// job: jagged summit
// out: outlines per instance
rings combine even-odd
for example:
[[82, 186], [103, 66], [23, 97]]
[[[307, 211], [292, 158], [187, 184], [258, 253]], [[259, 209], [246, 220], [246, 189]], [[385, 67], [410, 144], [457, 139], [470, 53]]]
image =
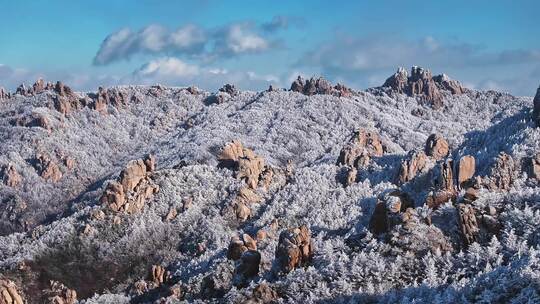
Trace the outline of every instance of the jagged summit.
[[353, 92], [352, 90], [339, 83], [334, 86], [328, 81], [322, 77], [315, 78], [315, 77], [306, 80], [302, 77], [298, 76], [296, 80], [293, 81], [290, 88], [291, 91], [298, 92], [308, 96], [318, 94], [322, 94], [338, 96], [349, 97]]
[[389, 88], [393, 94], [394, 93], [405, 94], [411, 97], [415, 97], [433, 106], [433, 108], [438, 109], [443, 106], [444, 94], [447, 93], [454, 95], [464, 94], [467, 89], [462, 86], [458, 81], [450, 79], [447, 75], [444, 74], [433, 76], [430, 70], [416, 66], [412, 66], [410, 76], [404, 68], [400, 67], [395, 74], [388, 78], [382, 86], [382, 88]]

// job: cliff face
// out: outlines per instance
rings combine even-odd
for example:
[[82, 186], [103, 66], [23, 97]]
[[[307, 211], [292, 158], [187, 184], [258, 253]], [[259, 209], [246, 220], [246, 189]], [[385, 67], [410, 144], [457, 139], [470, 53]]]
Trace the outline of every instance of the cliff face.
[[540, 89], [535, 99], [464, 89], [457, 81], [414, 67], [410, 75], [402, 68], [381, 87], [358, 92], [322, 79], [297, 79], [288, 91], [273, 88], [263, 92], [244, 92], [228, 84], [214, 94], [187, 87], [133, 86], [103, 88], [91, 93], [73, 92], [67, 85], [38, 82], [30, 88], [21, 87], [13, 94], [0, 89], [0, 214], [0, 281], [5, 282], [2, 296], [30, 303], [52, 301], [95, 303], [144, 303], [170, 300], [270, 303], [275, 302], [357, 301], [394, 302], [398, 298], [470, 300], [496, 295], [492, 301], [537, 297], [534, 278], [540, 274], [534, 258], [540, 241], [538, 226], [540, 128], [535, 128], [539, 117]]

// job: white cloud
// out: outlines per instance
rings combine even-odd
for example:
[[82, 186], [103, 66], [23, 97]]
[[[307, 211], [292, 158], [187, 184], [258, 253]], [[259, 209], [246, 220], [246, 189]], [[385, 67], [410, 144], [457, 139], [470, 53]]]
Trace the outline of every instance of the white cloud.
[[226, 58], [251, 53], [259, 53], [270, 49], [277, 44], [270, 41], [261, 34], [265, 32], [261, 27], [249, 22], [233, 23], [217, 29], [208, 30], [189, 24], [172, 31], [160, 25], [148, 25], [136, 33], [127, 27], [107, 36], [102, 43], [93, 61], [94, 65], [105, 65], [122, 60], [127, 60], [135, 55], [143, 54], [184, 56], [190, 58], [204, 59], [208, 62], [220, 58]]
[[149, 25], [138, 32], [134, 32], [127, 28], [122, 29], [107, 36], [101, 45], [94, 59], [94, 65], [105, 65], [115, 61], [129, 59], [136, 54], [154, 54], [169, 53], [195, 55], [201, 52], [204, 48], [207, 41], [205, 34], [203, 30], [193, 25], [187, 25], [172, 32], [166, 28], [159, 25]]
[[167, 76], [180, 77], [191, 77], [199, 74], [199, 67], [194, 65], [187, 64], [179, 59], [171, 57], [166, 57], [153, 60], [145, 64], [133, 73], [137, 76], [142, 77]]

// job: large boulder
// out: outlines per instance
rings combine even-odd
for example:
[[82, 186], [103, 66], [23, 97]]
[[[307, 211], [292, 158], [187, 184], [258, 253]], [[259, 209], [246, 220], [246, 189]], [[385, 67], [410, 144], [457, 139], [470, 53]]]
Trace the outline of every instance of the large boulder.
[[384, 193], [379, 197], [369, 223], [370, 229], [374, 234], [379, 234], [388, 232], [395, 225], [402, 223], [403, 213], [410, 208], [414, 208], [414, 201], [407, 193], [396, 189]]
[[310, 231], [308, 227], [304, 225], [298, 227], [289, 229], [282, 231], [279, 237], [278, 245], [275, 254], [276, 263], [279, 272], [287, 273], [299, 267], [307, 265], [311, 260], [313, 253], [313, 248]]
[[152, 171], [148, 170], [155, 168], [155, 160], [153, 156], [149, 155], [144, 159], [135, 160], [129, 162], [116, 181], [110, 181], [100, 199], [100, 203], [106, 206], [111, 210], [115, 212], [122, 212], [132, 214], [141, 211], [144, 207], [146, 201], [159, 190], [159, 186], [154, 183], [151, 177]]
[[475, 166], [476, 166], [474, 157], [470, 155], [466, 155], [461, 157], [456, 167], [457, 182], [457, 186], [461, 189], [471, 180], [475, 173]]
[[425, 153], [430, 156], [437, 160], [440, 160], [446, 157], [449, 153], [449, 145], [447, 141], [441, 135], [436, 133], [437, 134], [431, 134], [428, 138], [426, 142], [425, 149]]
[[[251, 150], [242, 146], [241, 142], [237, 140], [233, 140], [232, 142], [226, 144], [218, 157], [219, 164], [220, 166], [232, 169], [236, 171], [236, 177], [245, 181], [248, 186], [253, 189], [256, 189], [262, 177], [266, 179], [270, 176], [263, 176], [263, 171], [266, 171], [265, 163], [263, 158], [257, 155]], [[269, 183], [271, 181], [265, 180], [264, 179], [263, 184]]]
[[227, 251], [227, 258], [231, 260], [236, 260], [240, 259], [243, 253], [249, 250], [257, 250], [257, 246], [256, 242], [252, 237], [247, 234], [244, 234], [240, 237], [234, 235], [231, 239]]
[[368, 164], [370, 158], [375, 156], [378, 157], [383, 155], [384, 149], [382, 142], [379, 136], [376, 132], [364, 129], [357, 130], [347, 144], [343, 147], [337, 160], [337, 165], [347, 165], [351, 167], [361, 167]]
[[412, 180], [416, 177], [418, 173], [422, 172], [426, 168], [427, 162], [427, 158], [426, 154], [422, 151], [411, 151], [408, 155], [401, 163], [397, 180], [398, 183], [401, 184], [408, 182]]

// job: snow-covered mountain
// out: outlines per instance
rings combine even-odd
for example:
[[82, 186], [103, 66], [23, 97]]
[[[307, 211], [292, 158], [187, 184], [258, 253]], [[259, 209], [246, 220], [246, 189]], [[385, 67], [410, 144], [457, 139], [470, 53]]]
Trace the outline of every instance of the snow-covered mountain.
[[213, 94], [193, 87], [125, 86], [78, 93], [64, 85], [39, 82], [10, 94], [0, 89], [0, 225], [0, 302], [60, 303], [152, 303], [199, 302], [236, 303], [470, 303], [530, 303], [539, 302], [540, 187], [540, 88], [536, 97], [516, 97], [502, 92], [469, 90], [445, 75], [432, 76], [430, 71], [414, 66], [410, 74], [401, 68], [380, 87], [357, 91], [319, 79], [297, 79], [289, 90], [272, 88], [262, 92], [239, 91], [229, 84]]

